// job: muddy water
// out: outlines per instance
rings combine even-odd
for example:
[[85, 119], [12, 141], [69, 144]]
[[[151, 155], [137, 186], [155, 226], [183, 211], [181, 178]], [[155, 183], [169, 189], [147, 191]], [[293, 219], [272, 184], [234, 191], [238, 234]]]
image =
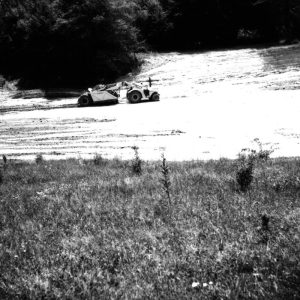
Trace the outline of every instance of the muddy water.
[[149, 77], [159, 80], [153, 87], [161, 93], [161, 101], [133, 105], [127, 103], [123, 93], [119, 105], [76, 108], [77, 98], [48, 100], [44, 98], [26, 99], [12, 99], [12, 93], [0, 90], [0, 153], [12, 158], [32, 159], [38, 154], [42, 154], [47, 158], [59, 159], [69, 157], [92, 157], [97, 153], [109, 158], [117, 157], [127, 159], [133, 157], [132, 146], [138, 146], [142, 159], [159, 159], [163, 151], [169, 160], [207, 159], [225, 157], [234, 158], [241, 149], [247, 147], [255, 148], [254, 139], [259, 138], [266, 148], [275, 148], [274, 156], [299, 156], [300, 149], [300, 45], [261, 49], [247, 49], [198, 53], [176, 53], [150, 54], [144, 57], [145, 62], [135, 80], [143, 80]]

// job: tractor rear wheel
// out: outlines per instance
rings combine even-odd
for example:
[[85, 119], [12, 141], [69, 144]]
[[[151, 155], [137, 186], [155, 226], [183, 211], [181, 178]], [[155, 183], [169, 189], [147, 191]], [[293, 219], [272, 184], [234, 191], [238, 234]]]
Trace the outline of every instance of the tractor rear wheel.
[[160, 99], [160, 97], [158, 93], [156, 92], [155, 92], [151, 95], [150, 100], [153, 101], [159, 101]]
[[78, 100], [78, 106], [82, 107], [91, 105], [92, 103], [92, 102], [89, 96], [88, 95], [85, 95], [81, 96]]
[[127, 100], [128, 99], [130, 103], [138, 103], [140, 102], [142, 98], [142, 94], [138, 91], [134, 90], [134, 91], [129, 92], [127, 96]]

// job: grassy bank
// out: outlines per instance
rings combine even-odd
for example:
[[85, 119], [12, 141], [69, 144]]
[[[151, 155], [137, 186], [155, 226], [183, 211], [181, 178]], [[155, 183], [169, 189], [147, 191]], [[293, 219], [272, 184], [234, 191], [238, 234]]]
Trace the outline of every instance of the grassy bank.
[[179, 299], [300, 299], [300, 202], [300, 159], [280, 159], [272, 160], [260, 153], [234, 161], [226, 160], [173, 163], [165, 161], [155, 162], [141, 162], [137, 153], [132, 161], [104, 160], [100, 157], [90, 160], [43, 161], [40, 156], [35, 163], [8, 162], [2, 167], [0, 183], [0, 299], [6, 298], [97, 299], [136, 298]]

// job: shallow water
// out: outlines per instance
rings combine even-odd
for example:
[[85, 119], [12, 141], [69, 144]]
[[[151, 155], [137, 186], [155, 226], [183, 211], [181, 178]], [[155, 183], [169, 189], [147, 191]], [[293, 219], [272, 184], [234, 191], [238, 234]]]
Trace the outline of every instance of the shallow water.
[[116, 157], [127, 159], [133, 157], [132, 146], [138, 146], [142, 159], [159, 159], [162, 152], [171, 160], [207, 159], [225, 157], [233, 158], [245, 147], [255, 147], [254, 139], [258, 137], [266, 149], [271, 148], [276, 149], [273, 156], [297, 156], [300, 152], [300, 45], [294, 45], [261, 49], [246, 49], [197, 53], [176, 53], [150, 54], [145, 57], [145, 62], [140, 72], [134, 79], [140, 81], [150, 78], [160, 80], [153, 86], [161, 93], [161, 101], [133, 105], [127, 103], [123, 95], [119, 105], [76, 108], [77, 98], [49, 100], [44, 98], [28, 99], [12, 99], [10, 92], [0, 91], [0, 154], [5, 154], [9, 157], [31, 159], [41, 152], [46, 158], [59, 159], [69, 157], [92, 157], [97, 153], [109, 158]]

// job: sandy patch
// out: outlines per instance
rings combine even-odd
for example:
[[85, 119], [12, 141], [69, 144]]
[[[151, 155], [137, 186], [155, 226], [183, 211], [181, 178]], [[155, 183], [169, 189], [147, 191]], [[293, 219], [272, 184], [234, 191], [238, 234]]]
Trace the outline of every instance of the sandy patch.
[[[127, 103], [123, 95], [119, 105], [76, 108], [77, 98], [50, 100], [44, 98], [32, 99], [11, 99], [10, 94], [5, 92], [0, 95], [0, 153], [12, 158], [32, 159], [40, 152], [47, 158], [92, 157], [97, 153], [109, 158], [118, 157], [124, 159], [131, 159], [134, 153], [131, 146], [138, 146], [142, 159], [159, 159], [162, 152], [171, 160], [207, 159], [225, 157], [234, 158], [241, 149], [247, 147], [254, 147], [253, 140], [259, 138], [266, 148], [277, 148], [273, 156], [297, 156], [300, 152], [300, 125], [299, 121], [300, 109], [300, 69], [298, 61], [300, 46], [291, 46], [267, 49], [251, 49], [211, 52], [199, 54], [182, 54], [174, 53], [149, 56], [144, 69], [135, 78], [140, 81], [150, 76], [160, 80], [155, 86], [161, 94], [161, 101], [133, 105]], [[151, 58], [154, 62], [151, 69]]]

